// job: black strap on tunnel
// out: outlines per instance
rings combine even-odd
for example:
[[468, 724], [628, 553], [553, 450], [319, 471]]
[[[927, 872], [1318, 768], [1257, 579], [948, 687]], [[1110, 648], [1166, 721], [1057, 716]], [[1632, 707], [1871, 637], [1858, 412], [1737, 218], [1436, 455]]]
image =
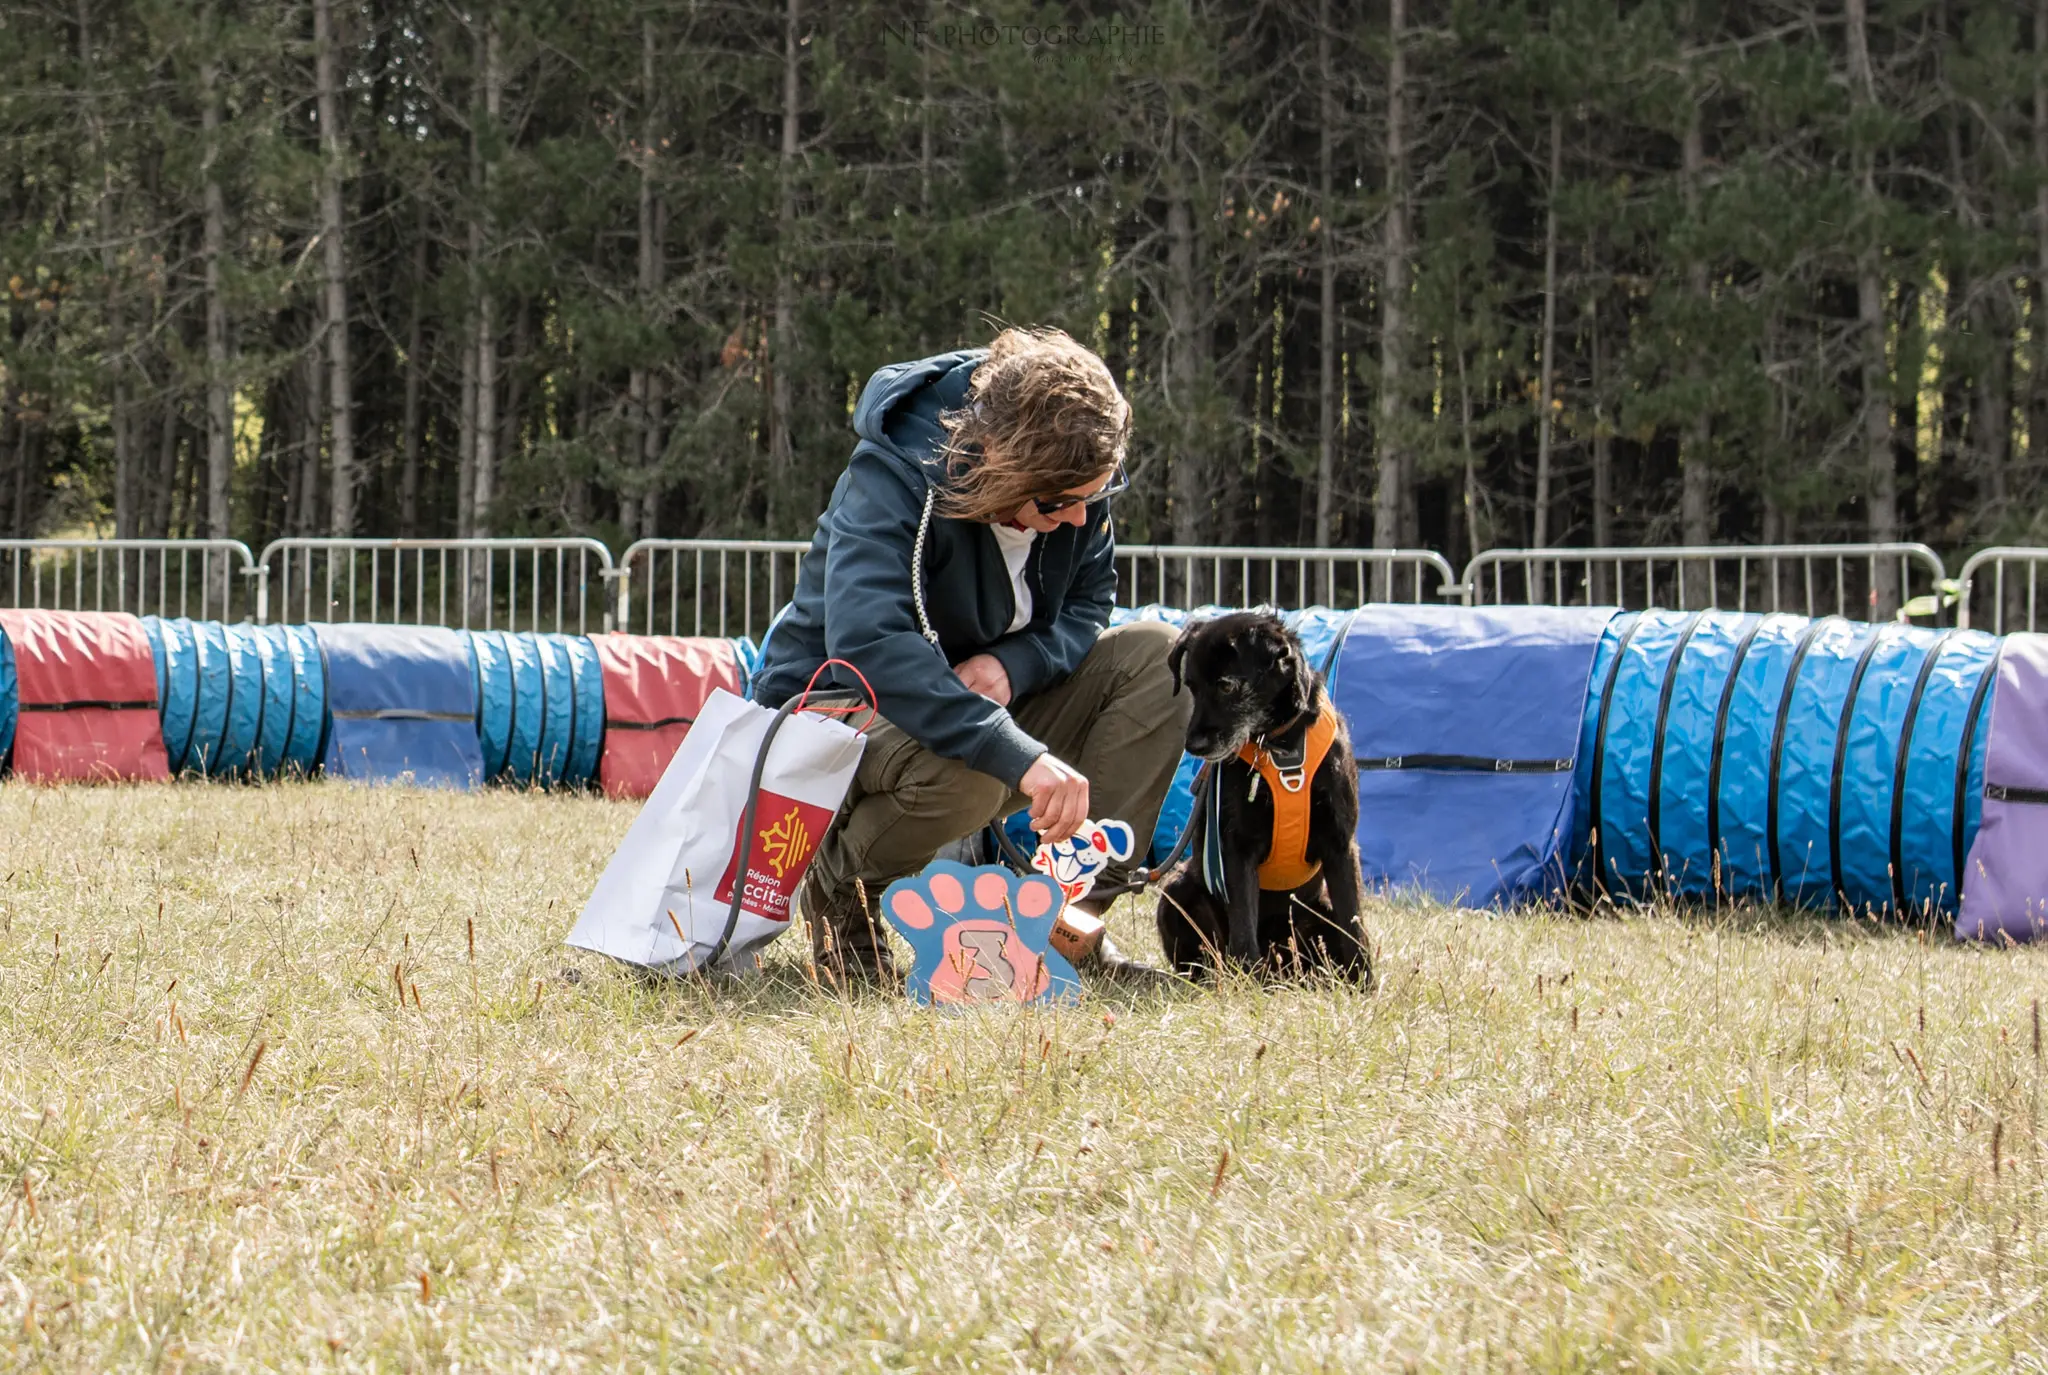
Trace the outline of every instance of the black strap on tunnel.
[[1683, 654], [1706, 613], [1704, 609], [1694, 614], [1685, 625], [1666, 664], [1654, 726], [1647, 798], [1646, 822], [1654, 874], [1661, 883], [1668, 877], [1661, 835], [1661, 794], [1666, 725]]
[[[474, 698], [476, 703], [475, 718], [478, 732], [480, 755], [484, 738], [483, 725], [484, 719], [483, 664], [484, 655], [479, 648], [481, 632], [467, 632], [470, 636], [470, 646], [472, 661]], [[487, 760], [483, 776], [489, 778], [493, 776]]]
[[299, 685], [301, 680], [300, 663], [296, 640], [290, 626], [281, 626], [280, 631], [280, 653], [288, 675], [286, 688], [287, 702], [287, 716], [277, 768], [277, 776], [286, 777], [296, 733]]
[[1639, 615], [1620, 635], [1615, 654], [1601, 692], [1592, 759], [1592, 776], [1589, 794], [1589, 817], [1596, 890], [1604, 894], [1606, 890], [1606, 861], [1603, 836], [1602, 795], [1607, 721], [1620, 670], [1631, 640], [1642, 622]]
[[1987, 784], [1983, 793], [1988, 800], [2031, 805], [2048, 805], [2048, 789], [2012, 787], [2003, 785]]
[[1849, 682], [1839, 719], [1829, 785], [1829, 819], [1828, 826], [1831, 887], [1838, 905], [1846, 910], [1849, 905], [1842, 878], [1841, 841], [1842, 782], [1860, 687], [1873, 656], [1883, 642], [1890, 625], [1881, 623], [1874, 630], [1858, 659]]
[[1731, 665], [1717, 704], [1710, 755], [1707, 806], [1707, 826], [1710, 863], [1719, 866], [1721, 850], [1720, 813], [1720, 785], [1727, 723], [1740, 674], [1748, 653], [1767, 618], [1760, 617], [1745, 633], [1736, 646]]
[[550, 658], [538, 632], [532, 632], [534, 650], [540, 676], [541, 715], [533, 759], [533, 781], [544, 785], [549, 781], [543, 773], [543, 762], [548, 756], [548, 743]]
[[332, 719], [341, 720], [361, 720], [455, 722], [473, 723], [474, 717], [471, 713], [400, 707], [337, 709], [331, 712]]
[[159, 704], [154, 701], [121, 701], [90, 699], [78, 699], [59, 702], [36, 703], [26, 702], [18, 703], [18, 711], [25, 713], [60, 713], [75, 710], [156, 710]]
[[659, 730], [679, 724], [684, 725], [694, 724], [695, 716], [672, 716], [646, 721], [625, 721], [607, 718], [605, 724], [606, 730], [649, 731]]
[[1483, 756], [1425, 753], [1398, 756], [1359, 758], [1353, 762], [1359, 770], [1386, 771], [1421, 769], [1491, 773], [1559, 773], [1569, 771], [1574, 761], [1570, 758], [1548, 759], [1506, 759]]
[[569, 729], [562, 765], [561, 775], [564, 782], [568, 782], [570, 771], [576, 758], [582, 700], [577, 654], [569, 642], [564, 642], [562, 648], [568, 667], [570, 694]]
[[507, 680], [509, 685], [509, 711], [504, 751], [495, 769], [489, 776], [497, 779], [510, 769], [517, 736], [519, 709], [519, 693], [518, 662], [513, 650], [509, 632], [493, 632], [500, 636], [500, 643], [505, 655]]
[[199, 721], [204, 674], [201, 658], [202, 641], [197, 624], [188, 620], [182, 620], [183, 632], [188, 638], [191, 651], [190, 657], [192, 668], [191, 713], [177, 760], [171, 767], [173, 774], [182, 774], [189, 764]]
[[332, 738], [333, 714], [331, 707], [331, 665], [325, 647], [314, 632], [315, 651], [320, 665], [322, 690], [320, 714], [320, 729], [314, 756], [314, 768], [324, 773], [324, 757]]
[[2000, 639], [1973, 693], [1957, 760], [1951, 818], [1952, 868], [1954, 889], [1959, 901], [1965, 875], [1966, 851], [1964, 824], [1970, 767], [1981, 717], [1999, 670], [2004, 642]]
[[253, 777], [260, 779], [262, 775], [264, 726], [267, 720], [270, 657], [266, 650], [270, 642], [266, 633], [267, 627], [254, 627], [250, 635], [257, 666], [258, 696], [258, 710], [253, 742], [248, 761], [248, 770]]
[[[221, 629], [226, 671], [227, 693], [220, 734], [215, 744], [217, 755], [224, 756], [227, 739], [232, 728], [236, 687], [236, 666], [235, 643], [231, 628], [223, 623]], [[202, 767], [209, 777], [226, 766], [221, 757], [202, 760]]]
[[1778, 708], [1768, 763], [1767, 782], [1767, 838], [1773, 898], [1782, 901], [1782, 871], [1779, 835], [1779, 793], [1783, 748], [1792, 701], [1796, 691], [1800, 672], [1814, 639], [1828, 624], [1828, 617], [1812, 621], [1799, 638], [1788, 672]]
[[1889, 833], [1889, 855], [1894, 911], [1904, 915], [1906, 905], [1906, 893], [1903, 855], [1904, 812], [1908, 766], [1910, 761], [1913, 736], [1922, 699], [1943, 651], [1959, 632], [1952, 628], [1941, 635], [1925, 656], [1912, 688], [1902, 723], [1894, 771]]

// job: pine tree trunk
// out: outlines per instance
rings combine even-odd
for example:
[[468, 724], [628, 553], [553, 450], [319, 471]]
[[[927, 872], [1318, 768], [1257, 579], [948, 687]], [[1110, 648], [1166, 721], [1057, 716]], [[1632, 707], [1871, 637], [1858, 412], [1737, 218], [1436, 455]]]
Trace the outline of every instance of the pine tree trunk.
[[[1709, 409], [1702, 402], [1687, 429], [1682, 440], [1680, 532], [1682, 544], [1698, 546], [1712, 542], [1713, 480], [1711, 462], [1712, 427]], [[1699, 223], [1705, 164], [1701, 103], [1695, 94], [1682, 145], [1684, 200], [1689, 221]], [[1687, 265], [1688, 292], [1696, 323], [1689, 353], [1695, 384], [1700, 383], [1707, 361], [1700, 356], [1701, 342], [1698, 333], [1710, 308], [1708, 263], [1696, 250]], [[1689, 597], [1711, 605], [1710, 562], [1696, 561], [1684, 566]]]
[[[663, 284], [665, 212], [656, 191], [654, 163], [660, 122], [656, 83], [656, 49], [654, 24], [643, 22], [642, 71], [643, 126], [639, 191], [638, 289], [643, 317], [651, 320], [659, 310], [659, 295]], [[639, 419], [639, 463], [642, 483], [637, 504], [638, 522], [624, 531], [628, 539], [654, 537], [659, 503], [659, 470], [665, 446], [662, 427], [663, 381], [658, 371], [644, 367], [633, 369], [631, 383]], [[793, 153], [793, 125], [784, 125], [785, 153]], [[778, 317], [778, 357], [787, 346]], [[787, 423], [786, 393], [777, 414]], [[775, 376], [779, 381], [784, 374], [778, 365]]]
[[794, 346], [794, 280], [793, 246], [796, 229], [795, 173], [799, 142], [801, 92], [799, 61], [800, 0], [786, 0], [784, 58], [783, 115], [781, 131], [780, 197], [770, 385], [771, 399], [769, 450], [768, 521], [770, 535], [784, 534], [782, 504], [788, 492], [793, 466], [791, 365]]
[[931, 212], [931, 182], [934, 153], [930, 61], [931, 44], [925, 43], [919, 45], [920, 63], [920, 213], [928, 217]]
[[1540, 369], [1538, 450], [1532, 544], [1538, 548], [1548, 547], [1553, 457], [1556, 317], [1558, 228], [1557, 200], [1562, 184], [1562, 114], [1553, 111], [1550, 122], [1549, 171], [1546, 214], [1543, 313]]
[[[222, 283], [222, 265], [226, 250], [225, 204], [217, 170], [221, 111], [220, 107], [218, 59], [210, 42], [201, 66], [203, 154], [204, 271], [206, 310], [207, 399], [206, 530], [210, 538], [229, 538], [233, 424], [226, 309]], [[203, 31], [211, 35], [215, 29], [213, 7], [209, 5]]]
[[471, 534], [479, 538], [491, 535], [498, 432], [498, 348], [496, 314], [493, 300], [487, 292], [479, 299], [476, 309], [476, 381], [475, 458], [472, 491]]
[[[580, 473], [572, 473], [567, 481], [566, 502], [571, 534], [583, 534], [588, 532], [591, 520], [591, 483]], [[576, 399], [573, 413], [574, 435], [577, 439], [588, 441], [592, 403], [592, 383], [586, 372], [576, 383]]]
[[2013, 497], [2009, 476], [2012, 404], [2010, 366], [2013, 341], [2009, 311], [2004, 308], [2007, 296], [2001, 287], [1976, 307], [1973, 323], [1982, 354], [1972, 401], [1974, 414], [1971, 422], [1974, 456], [1981, 480], [1980, 493], [1991, 504], [1991, 525], [2005, 519], [2007, 504]]
[[111, 405], [109, 419], [114, 449], [114, 479], [115, 535], [123, 539], [135, 537], [137, 523], [132, 428], [129, 412], [127, 347], [124, 302], [119, 281], [114, 176], [101, 105], [89, 0], [78, 0], [76, 7], [76, 37], [79, 61], [85, 75], [85, 104], [99, 176], [96, 204], [100, 264], [107, 288], [105, 353], [110, 377]]
[[[21, 406], [20, 386], [10, 369], [0, 383], [0, 501], [8, 515], [0, 530], [13, 538], [27, 538], [18, 479], [23, 456], [20, 451], [20, 440], [27, 423], [19, 413]], [[9, 333], [11, 342], [17, 351], [26, 332], [26, 305], [18, 296], [9, 306]]]
[[[1857, 180], [1861, 205], [1860, 246], [1857, 259], [1858, 333], [1861, 379], [1860, 422], [1867, 477], [1866, 537], [1873, 543], [1891, 543], [1900, 537], [1886, 348], [1885, 299], [1878, 240], [1881, 206], [1871, 153], [1858, 154]], [[1867, 0], [1846, 0], [1846, 26], [1852, 105], [1865, 110], [1876, 104], [1874, 74], [1868, 48]], [[1876, 619], [1888, 619], [1899, 603], [1898, 570], [1893, 560], [1878, 559], [1871, 612]]]
[[[457, 466], [457, 496], [455, 530], [459, 539], [472, 535], [472, 521], [477, 420], [476, 399], [477, 355], [474, 322], [466, 322], [461, 344], [462, 349]], [[480, 241], [480, 233], [472, 227], [472, 243]]]
[[2031, 402], [2028, 428], [2029, 470], [2021, 487], [2024, 498], [2032, 501], [2043, 473], [2048, 471], [2048, 0], [2036, 0], [2033, 19], [2033, 55], [2032, 129], [2035, 175], [2039, 179], [2035, 195], [2035, 229], [2036, 269], [2033, 275]]
[[205, 435], [180, 424], [173, 436], [173, 469], [177, 482], [172, 501], [172, 516], [169, 534], [172, 538], [188, 539], [194, 537], [200, 471], [204, 465], [199, 442]]
[[[1333, 147], [1336, 118], [1335, 81], [1332, 65], [1329, 0], [1319, 0], [1317, 18], [1318, 69], [1320, 92], [1318, 179], [1320, 283], [1318, 429], [1314, 540], [1317, 547], [1328, 548], [1335, 543], [1336, 505], [1335, 478], [1337, 438], [1340, 407], [1337, 379], [1338, 355], [1337, 272], [1334, 236]], [[1334, 600], [1333, 567], [1326, 565], [1322, 597], [1326, 602]]]
[[1462, 510], [1466, 540], [1465, 561], [1469, 561], [1481, 549], [1478, 470], [1473, 428], [1473, 401], [1465, 347], [1461, 339], [1455, 349], [1459, 397], [1460, 440], [1462, 457]]
[[418, 530], [422, 404], [425, 369], [424, 309], [427, 267], [427, 203], [423, 194], [418, 201], [418, 214], [413, 247], [410, 311], [404, 378], [402, 453], [399, 499], [399, 527], [402, 538], [417, 538]]
[[319, 507], [323, 388], [321, 348], [317, 336], [307, 346], [300, 360], [300, 386], [304, 401], [299, 416], [297, 507], [293, 521], [294, 534], [314, 537], [320, 528]]
[[[1201, 385], [1199, 295], [1194, 221], [1181, 176], [1178, 144], [1169, 137], [1168, 157], [1174, 160], [1167, 207], [1166, 380], [1169, 389], [1167, 408], [1176, 417], [1178, 449], [1172, 456], [1172, 529], [1175, 543], [1201, 544], [1207, 532], [1213, 493], [1194, 418]], [[1193, 589], [1178, 589], [1182, 595], [1193, 596]]]
[[[471, 227], [475, 280], [475, 386], [474, 455], [471, 499], [471, 535], [488, 537], [492, 529], [497, 430], [498, 344], [494, 302], [483, 273], [488, 205], [481, 205]], [[482, 50], [483, 115], [488, 127], [495, 129], [501, 112], [502, 86], [499, 64], [499, 36], [493, 19], [486, 17], [480, 46]], [[487, 200], [491, 179], [490, 164], [479, 156], [479, 196]]]
[[534, 314], [531, 300], [520, 300], [511, 313], [509, 350], [501, 350], [500, 367], [504, 392], [499, 410], [499, 433], [495, 451], [500, 465], [518, 458], [521, 448], [526, 402], [525, 384], [530, 380], [530, 369], [525, 362], [532, 357]]
[[0, 380], [0, 536], [19, 537], [13, 518], [11, 448], [14, 424], [14, 383], [11, 377]]
[[177, 475], [177, 444], [181, 420], [181, 403], [175, 395], [165, 395], [161, 402], [155, 483], [151, 498], [147, 530], [151, 538], [170, 538], [174, 516], [173, 505]]
[[[1614, 541], [1613, 518], [1615, 508], [1613, 486], [1612, 429], [1606, 410], [1607, 364], [1599, 298], [1596, 293], [1589, 310], [1592, 360], [1591, 388], [1593, 397], [1592, 478], [1592, 545], [1597, 548], [1611, 548]], [[1593, 571], [1593, 585], [1588, 589], [1589, 599], [1596, 604], [1603, 603], [1608, 595], [1604, 568], [1596, 564]]]
[[337, 47], [332, 18], [332, 0], [313, 0], [315, 28], [317, 101], [322, 158], [320, 206], [325, 285], [325, 340], [328, 363], [330, 471], [332, 486], [330, 504], [332, 536], [345, 537], [354, 534], [359, 477], [353, 445], [353, 408], [347, 291], [347, 262], [342, 191], [345, 153], [342, 139]]
[[[1386, 183], [1389, 201], [1384, 230], [1380, 379], [1375, 438], [1377, 478], [1374, 500], [1374, 548], [1388, 548], [1396, 546], [1402, 514], [1410, 499], [1405, 484], [1407, 466], [1398, 435], [1406, 370], [1406, 311], [1408, 291], [1408, 152], [1405, 140], [1406, 105], [1408, 97], [1405, 52], [1405, 0], [1389, 0], [1390, 57], [1387, 88]], [[1387, 575], [1381, 596], [1392, 596], [1391, 573]]]

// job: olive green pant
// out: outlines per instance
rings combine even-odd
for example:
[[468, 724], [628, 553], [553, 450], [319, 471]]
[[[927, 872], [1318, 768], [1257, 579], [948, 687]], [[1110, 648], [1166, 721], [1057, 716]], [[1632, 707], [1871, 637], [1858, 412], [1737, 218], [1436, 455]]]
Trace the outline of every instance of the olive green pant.
[[[804, 911], [819, 958], [838, 953], [867, 962], [887, 961], [872, 910], [863, 912], [853, 885], [858, 879], [872, 907], [890, 882], [923, 869], [941, 848], [1026, 805], [1029, 800], [998, 779], [931, 752], [884, 718], [869, 728], [863, 755], [842, 810], [822, 843], [806, 881]], [[1019, 724], [1090, 781], [1090, 818], [1123, 820], [1132, 827], [1138, 853], [1110, 869], [1101, 882], [1117, 882], [1143, 863], [1162, 803], [1182, 755], [1190, 700], [1176, 692], [1165, 660], [1177, 631], [1162, 622], [1140, 622], [1106, 630], [1070, 676], [1011, 708]]]

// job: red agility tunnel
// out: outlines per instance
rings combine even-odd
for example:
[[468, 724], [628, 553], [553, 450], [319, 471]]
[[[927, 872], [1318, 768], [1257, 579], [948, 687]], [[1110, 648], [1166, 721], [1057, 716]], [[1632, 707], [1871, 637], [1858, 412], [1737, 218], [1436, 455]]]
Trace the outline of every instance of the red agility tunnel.
[[154, 655], [140, 619], [128, 614], [0, 609], [0, 629], [9, 641], [18, 676], [19, 714], [12, 751], [12, 775], [29, 781], [167, 781], [170, 775], [161, 729]]
[[638, 798], [649, 796], [711, 692], [718, 688], [742, 694], [742, 671], [734, 643], [726, 639], [597, 634], [590, 637], [602, 666], [606, 726], [599, 768], [600, 785], [608, 796]]

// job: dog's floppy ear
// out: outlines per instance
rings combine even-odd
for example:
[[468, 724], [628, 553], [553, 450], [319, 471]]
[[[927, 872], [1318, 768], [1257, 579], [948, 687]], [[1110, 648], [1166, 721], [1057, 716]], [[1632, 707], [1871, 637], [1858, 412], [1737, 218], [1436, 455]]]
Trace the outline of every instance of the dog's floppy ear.
[[1190, 621], [1182, 629], [1171, 647], [1167, 656], [1167, 665], [1172, 677], [1173, 695], [1178, 695], [1182, 688], [1182, 665], [1190, 640], [1199, 628], [1200, 623]]
[[1316, 678], [1297, 639], [1285, 631], [1284, 626], [1277, 626], [1275, 632], [1280, 650], [1276, 659], [1286, 679], [1290, 702], [1290, 708], [1295, 715], [1308, 714], [1315, 706]]

